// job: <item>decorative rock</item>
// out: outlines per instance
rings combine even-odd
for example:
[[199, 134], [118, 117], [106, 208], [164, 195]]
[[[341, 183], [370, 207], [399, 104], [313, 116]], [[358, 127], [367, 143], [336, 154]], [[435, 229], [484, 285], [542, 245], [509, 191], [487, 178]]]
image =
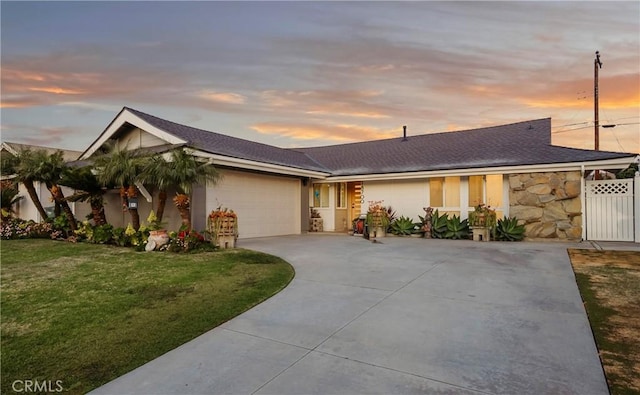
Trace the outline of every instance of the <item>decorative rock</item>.
[[551, 192], [551, 187], [547, 184], [537, 184], [527, 188], [526, 191], [533, 194], [540, 195], [550, 194]]
[[551, 189], [556, 189], [562, 186], [564, 178], [565, 177], [556, 173], [552, 173], [549, 177], [549, 185]]
[[580, 172], [576, 171], [572, 172], [566, 172], [565, 175], [567, 181], [581, 181], [582, 178]]
[[555, 193], [555, 200], [559, 200], [558, 201], [567, 199], [569, 198], [566, 193], [566, 192], [563, 187], [556, 189], [554, 193]]
[[572, 198], [574, 199], [562, 201], [562, 205], [563, 207], [565, 212], [569, 214], [581, 214], [582, 210], [581, 201], [579, 198]]
[[581, 182], [579, 181], [566, 181], [564, 187], [566, 193], [569, 198], [574, 198], [580, 196], [581, 192]]
[[528, 223], [535, 221], [540, 220], [543, 214], [543, 210], [542, 208], [522, 206], [513, 206], [510, 211], [510, 215], [518, 218], [519, 219], [524, 220]]
[[515, 201], [518, 205], [527, 206], [538, 206], [540, 202], [539, 201], [538, 196], [529, 192], [523, 190], [519, 191], [513, 193], [510, 197], [512, 201]]
[[519, 191], [524, 189], [524, 186], [518, 175], [511, 175], [510, 177], [509, 175], [509, 180], [510, 190], [513, 191]]
[[554, 223], [544, 223], [541, 230], [539, 232], [537, 237], [545, 238], [549, 238], [556, 237], [556, 224]]
[[525, 226], [525, 238], [552, 238], [580, 240], [582, 236], [581, 174], [578, 170], [570, 172], [557, 172], [513, 174], [509, 176], [509, 197], [511, 204], [509, 215], [517, 217]]
[[574, 227], [578, 227], [581, 228], [582, 226], [582, 217], [578, 215], [579, 216], [574, 216], [572, 219], [572, 224]]
[[557, 225], [557, 229], [562, 230], [566, 230], [572, 228], [572, 226], [571, 221], [567, 220], [565, 221], [561, 221], [557, 222], [556, 227]]
[[532, 223], [525, 225], [525, 233], [526, 237], [531, 238], [536, 238], [542, 228], [542, 223], [538, 222], [534, 222], [536, 223]]
[[[582, 238], [582, 228], [580, 227], [575, 227], [568, 229], [564, 232], [566, 233], [568, 239], [575, 240], [581, 240]], [[578, 218], [580, 217], [575, 217]]]
[[546, 195], [541, 195], [537, 197], [540, 203], [547, 203], [556, 200], [556, 196], [555, 196], [552, 194], [548, 194]]
[[556, 201], [548, 203], [544, 208], [544, 211], [542, 217], [542, 222], [554, 222], [558, 221], [567, 220], [569, 217], [565, 211], [561, 203]]
[[537, 175], [536, 175], [531, 178], [525, 182], [524, 181], [524, 185], [526, 188], [530, 187], [534, 185], [538, 185], [542, 184], [544, 185], [548, 185], [549, 181], [549, 177], [544, 174], [546, 173], [542, 173]]

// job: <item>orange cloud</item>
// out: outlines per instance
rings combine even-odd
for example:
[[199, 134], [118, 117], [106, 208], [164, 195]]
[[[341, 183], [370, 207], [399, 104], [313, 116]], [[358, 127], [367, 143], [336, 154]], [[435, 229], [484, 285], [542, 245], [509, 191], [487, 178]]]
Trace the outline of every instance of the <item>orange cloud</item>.
[[350, 142], [388, 138], [398, 136], [398, 130], [384, 130], [376, 128], [349, 124], [327, 125], [280, 122], [265, 122], [252, 125], [251, 128], [261, 134], [274, 135], [289, 137], [298, 140], [322, 140], [340, 142]]
[[271, 90], [262, 92], [261, 96], [266, 105], [269, 107], [290, 109], [295, 107], [297, 112], [308, 114], [322, 114], [364, 118], [388, 118], [392, 109], [376, 102], [382, 96], [383, 92], [374, 90], [349, 91], [335, 90], [291, 91], [284, 91]]
[[32, 88], [27, 88], [28, 90], [38, 92], [50, 93], [57, 94], [74, 95], [86, 93], [84, 91], [80, 90], [67, 89], [58, 87], [30, 87]]
[[197, 95], [199, 97], [209, 101], [228, 104], [242, 104], [246, 102], [246, 97], [242, 95], [234, 93], [228, 92], [204, 91]]
[[24, 108], [37, 106], [43, 103], [39, 98], [34, 96], [12, 95], [4, 95], [3, 93], [0, 103], [0, 108]]
[[[585, 79], [566, 81], [548, 85], [544, 90], [533, 91], [526, 96], [518, 95], [519, 100], [532, 107], [539, 108], [593, 108], [593, 80]], [[599, 77], [599, 107], [604, 109], [635, 108], [640, 108], [640, 74], [625, 74], [608, 77]]]

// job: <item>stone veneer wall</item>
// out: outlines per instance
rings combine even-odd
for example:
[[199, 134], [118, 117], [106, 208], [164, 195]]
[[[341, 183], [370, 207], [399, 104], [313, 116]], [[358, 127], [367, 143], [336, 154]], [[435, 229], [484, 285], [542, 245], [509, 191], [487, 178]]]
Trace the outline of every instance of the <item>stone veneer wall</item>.
[[518, 218], [520, 223], [525, 223], [525, 236], [530, 239], [541, 238], [554, 238], [568, 240], [578, 240], [582, 239], [581, 194], [581, 175], [579, 171], [571, 172], [554, 172], [513, 174], [509, 175], [509, 197], [510, 201], [509, 216]]

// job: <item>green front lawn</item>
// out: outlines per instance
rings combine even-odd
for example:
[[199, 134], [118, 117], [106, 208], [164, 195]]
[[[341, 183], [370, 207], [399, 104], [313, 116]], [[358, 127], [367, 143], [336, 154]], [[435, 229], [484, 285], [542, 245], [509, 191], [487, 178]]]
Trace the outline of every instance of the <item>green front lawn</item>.
[[135, 252], [131, 249], [89, 244], [75, 244], [45, 240], [2, 240], [1, 245], [1, 354], [2, 394], [11, 394], [13, 380], [61, 381], [64, 389], [73, 393], [84, 393], [123, 374], [213, 328], [266, 299], [283, 289], [294, 276], [293, 267], [277, 257], [241, 249], [193, 254]]

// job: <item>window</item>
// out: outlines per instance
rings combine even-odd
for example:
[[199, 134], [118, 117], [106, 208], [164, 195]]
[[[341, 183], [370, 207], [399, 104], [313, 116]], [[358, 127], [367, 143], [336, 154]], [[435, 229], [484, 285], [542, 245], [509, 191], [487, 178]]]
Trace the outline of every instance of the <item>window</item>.
[[443, 196], [443, 190], [444, 178], [440, 177], [436, 178], [432, 178], [429, 180], [430, 190], [430, 207], [444, 207], [443, 201], [444, 203]]
[[502, 207], [503, 189], [503, 175], [486, 175], [486, 204], [490, 205], [493, 208]]
[[445, 207], [460, 207], [460, 177], [456, 176], [452, 177], [445, 177], [445, 181], [444, 185], [445, 189]]
[[503, 183], [503, 175], [488, 175], [484, 176], [469, 176], [469, 196], [468, 207], [474, 207], [480, 204], [485, 204], [493, 208], [500, 207], [502, 206]]
[[346, 183], [340, 183], [338, 184], [337, 185], [337, 202], [336, 207], [339, 208], [346, 208], [347, 206], [347, 190]]
[[469, 196], [468, 207], [475, 207], [481, 204], [485, 203], [484, 196], [484, 183], [483, 176], [469, 176], [468, 180], [469, 188]]
[[329, 207], [329, 192], [330, 188], [329, 184], [313, 184], [313, 206], [317, 208], [324, 208]]

